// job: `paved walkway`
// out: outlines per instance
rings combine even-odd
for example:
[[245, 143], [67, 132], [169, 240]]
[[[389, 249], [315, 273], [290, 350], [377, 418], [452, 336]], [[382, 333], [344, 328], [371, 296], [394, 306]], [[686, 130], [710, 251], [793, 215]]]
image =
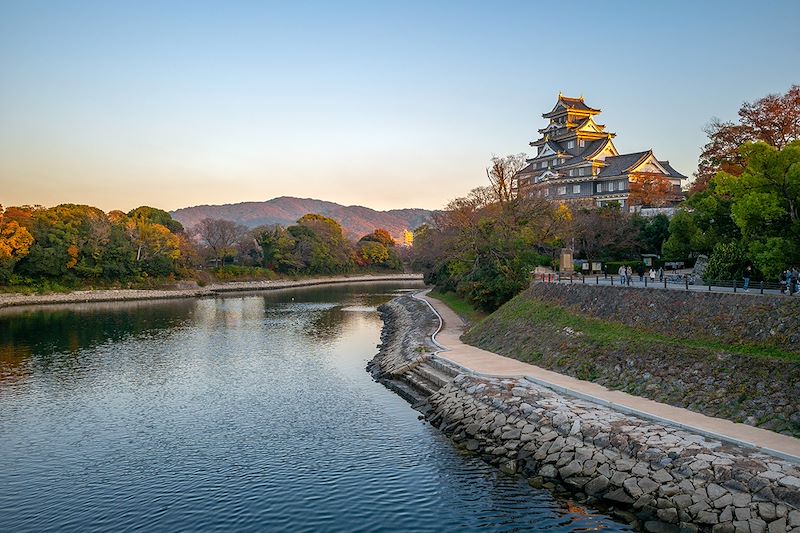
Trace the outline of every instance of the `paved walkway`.
[[[768, 295], [784, 297], [789, 297], [788, 291], [783, 293], [778, 289], [770, 288], [761, 288], [760, 282], [752, 282], [748, 291], [743, 290], [740, 279], [736, 290], [731, 286], [712, 285], [710, 291], [708, 285], [686, 285], [685, 281], [667, 281], [666, 285], [663, 280], [654, 282], [649, 279], [640, 281], [638, 275], [634, 275], [630, 283], [625, 287], [639, 289], [643, 288], [697, 292], [706, 292], [747, 295]], [[537, 277], [535, 282], [542, 283], [580, 284], [610, 286], [620, 286], [620, 277], [615, 275], [606, 277], [593, 275], [569, 277], [563, 277], [559, 280], [555, 274], [552, 280]], [[795, 298], [800, 296], [795, 293]]]
[[417, 298], [428, 302], [442, 319], [442, 326], [433, 339], [444, 349], [438, 356], [453, 362], [473, 372], [490, 376], [524, 378], [562, 393], [593, 401], [627, 413], [645, 417], [688, 429], [694, 432], [740, 445], [749, 446], [785, 459], [800, 462], [800, 439], [743, 424], [707, 416], [682, 408], [672, 406], [622, 392], [611, 390], [597, 384], [577, 379], [465, 344], [460, 339], [466, 325], [459, 316], [441, 301], [428, 297], [427, 291], [415, 294]]

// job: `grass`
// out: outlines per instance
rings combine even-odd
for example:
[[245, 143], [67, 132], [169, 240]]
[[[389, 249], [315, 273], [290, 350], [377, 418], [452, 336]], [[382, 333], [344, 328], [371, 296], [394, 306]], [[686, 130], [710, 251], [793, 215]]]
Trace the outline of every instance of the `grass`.
[[432, 290], [428, 295], [441, 301], [449, 307], [464, 320], [465, 320], [470, 327], [476, 325], [488, 316], [485, 312], [475, 309], [464, 298], [453, 292], [442, 293], [437, 290]]
[[[598, 319], [582, 316], [559, 307], [536, 300], [518, 297], [507, 304], [492, 315], [492, 322], [496, 321], [502, 326], [523, 320], [531, 324], [546, 324], [558, 329], [571, 328], [596, 345], [611, 348], [620, 344], [642, 346], [675, 346], [706, 350], [713, 352], [725, 352], [759, 358], [781, 359], [793, 362], [800, 362], [800, 354], [785, 351], [778, 348], [762, 345], [735, 345], [704, 338], [680, 339]], [[487, 323], [485, 327], [493, 327]]]

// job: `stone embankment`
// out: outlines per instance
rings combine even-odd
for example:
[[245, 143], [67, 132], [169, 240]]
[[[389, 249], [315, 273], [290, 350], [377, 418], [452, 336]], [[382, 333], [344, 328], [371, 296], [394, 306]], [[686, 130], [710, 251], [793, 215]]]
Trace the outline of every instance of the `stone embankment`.
[[391, 281], [421, 281], [423, 276], [416, 274], [387, 274], [377, 275], [323, 277], [295, 280], [273, 280], [221, 283], [200, 287], [193, 283], [178, 283], [176, 288], [163, 290], [151, 289], [118, 289], [75, 291], [68, 293], [59, 293], [36, 295], [14, 294], [0, 294], [0, 308], [33, 305], [98, 302], [127, 301], [204, 297], [222, 293], [271, 290], [331, 284], [362, 282]]
[[507, 473], [526, 476], [532, 485], [568, 489], [579, 501], [611, 506], [611, 511], [646, 531], [787, 532], [800, 533], [800, 469], [797, 464], [745, 448], [630, 415], [584, 400], [564, 396], [525, 379], [502, 379], [476, 375], [432, 353], [436, 348], [428, 337], [439, 323], [425, 303], [406, 296], [396, 299], [381, 308], [386, 324], [380, 349], [370, 368], [378, 380], [397, 385], [431, 423], [449, 436], [456, 445], [476, 454]]
[[[790, 355], [800, 350], [800, 298], [751, 295], [716, 294], [600, 286], [534, 283], [466, 334], [463, 341], [480, 348], [566, 375], [704, 414], [800, 437], [800, 361], [741, 352], [745, 350], [778, 350]], [[607, 331], [616, 326], [626, 328], [629, 334], [625, 337], [592, 333], [593, 328]]]

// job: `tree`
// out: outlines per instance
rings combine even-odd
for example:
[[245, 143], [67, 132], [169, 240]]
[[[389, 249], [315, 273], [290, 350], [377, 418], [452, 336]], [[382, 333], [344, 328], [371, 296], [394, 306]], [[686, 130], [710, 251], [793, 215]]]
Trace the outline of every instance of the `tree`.
[[777, 149], [762, 142], [745, 144], [740, 150], [747, 163], [740, 176], [721, 172], [712, 181], [718, 194], [727, 196], [731, 202], [731, 217], [738, 228], [752, 256], [754, 265], [767, 276], [771, 277], [786, 267], [799, 261], [797, 240], [800, 236], [800, 140], [785, 145], [783, 149]]
[[516, 197], [517, 193], [517, 174], [526, 165], [526, 155], [523, 153], [513, 155], [508, 155], [504, 157], [493, 156], [490, 161], [490, 166], [486, 169], [486, 173], [497, 201], [502, 204], [510, 201]]
[[660, 254], [663, 244], [669, 237], [669, 226], [670, 222], [668, 217], [663, 214], [659, 214], [645, 221], [639, 232], [638, 239], [643, 252]]
[[375, 232], [362, 236], [359, 241], [372, 241], [377, 242], [386, 246], [394, 247], [396, 243], [387, 230], [379, 228], [373, 231]]
[[632, 221], [638, 218], [627, 214], [617, 205], [608, 205], [603, 207], [588, 209], [577, 209], [572, 213], [571, 232], [574, 242], [574, 247], [578, 255], [590, 260], [599, 259], [618, 259], [624, 257], [633, 257], [639, 252], [636, 240], [640, 230], [633, 228]]
[[641, 174], [634, 177], [630, 183], [629, 202], [632, 205], [637, 205], [645, 207], [662, 207], [671, 203], [675, 198], [670, 180], [662, 176], [651, 174]]
[[733, 175], [740, 175], [747, 163], [739, 149], [747, 142], [760, 141], [779, 149], [800, 138], [800, 85], [793, 85], [784, 95], [770, 94], [752, 103], [744, 102], [739, 111], [739, 123], [724, 122], [714, 117], [705, 130], [710, 139], [701, 152], [696, 178], [690, 189], [692, 193], [705, 190], [713, 177], [720, 171]]
[[737, 280], [741, 278], [745, 269], [750, 262], [745, 245], [738, 242], [726, 242], [715, 245], [704, 274], [705, 281], [730, 280]]
[[205, 218], [198, 223], [192, 230], [211, 251], [211, 256], [217, 264], [224, 263], [225, 258], [235, 253], [235, 246], [238, 241], [247, 231], [246, 227], [229, 220], [221, 219]]
[[466, 197], [453, 199], [442, 211], [435, 214], [431, 223], [415, 231], [412, 264], [423, 269], [426, 282], [435, 284], [442, 291], [455, 290], [476, 307], [492, 311], [529, 285], [531, 269], [543, 264], [550, 264], [553, 256], [563, 243], [562, 236], [571, 216], [569, 209], [537, 197], [504, 197], [504, 201], [500, 201], [495, 188], [481, 187], [470, 192]]
[[163, 210], [147, 206], [141, 206], [127, 213], [128, 217], [134, 220], [141, 220], [155, 224], [159, 224], [165, 227], [175, 234], [185, 232], [181, 223], [173, 219], [169, 213]]
[[21, 259], [27, 256], [34, 241], [33, 237], [27, 229], [14, 220], [5, 220], [3, 216], [3, 209], [0, 205], [0, 282], [7, 282], [13, 271], [15, 264]]

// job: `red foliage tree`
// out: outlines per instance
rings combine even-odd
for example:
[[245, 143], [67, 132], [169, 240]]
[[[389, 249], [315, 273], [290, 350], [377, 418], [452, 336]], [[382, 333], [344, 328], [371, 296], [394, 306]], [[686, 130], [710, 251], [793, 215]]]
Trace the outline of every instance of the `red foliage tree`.
[[704, 191], [708, 186], [708, 182], [721, 170], [733, 175], [740, 175], [747, 163], [739, 152], [739, 147], [747, 142], [761, 141], [780, 149], [793, 140], [800, 139], [800, 85], [794, 85], [784, 94], [770, 94], [752, 103], [744, 102], [739, 111], [739, 123], [725, 122], [715, 119], [705, 129], [710, 141], [704, 146], [700, 156], [697, 172], [689, 193]]

